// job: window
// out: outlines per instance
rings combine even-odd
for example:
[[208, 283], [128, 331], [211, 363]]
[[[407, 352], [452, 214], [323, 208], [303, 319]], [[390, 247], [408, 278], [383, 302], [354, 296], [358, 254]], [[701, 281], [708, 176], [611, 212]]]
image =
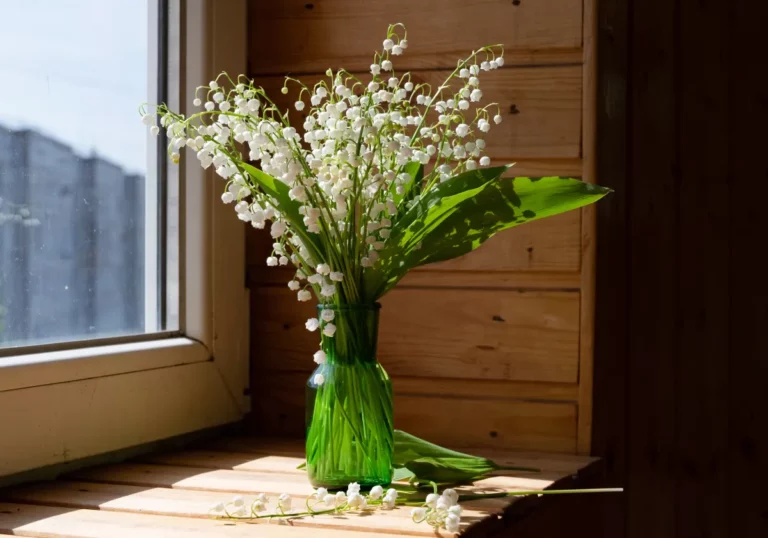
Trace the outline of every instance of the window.
[[49, 2], [28, 0], [4, 6], [6, 18], [35, 24], [6, 25], [0, 35], [0, 306], [0, 450], [0, 485], [29, 470], [84, 458], [239, 420], [248, 408], [248, 298], [245, 286], [244, 227], [214, 195], [220, 184], [198, 166], [193, 153], [176, 166], [167, 161], [164, 149], [139, 121], [138, 104], [163, 100], [180, 110], [191, 107], [193, 88], [223, 70], [245, 72], [245, 0], [80, 0]]
[[148, 207], [163, 207], [169, 201], [158, 199], [157, 167], [148, 166], [154, 146], [148, 145], [146, 129], [138, 122], [137, 104], [162, 97], [148, 89], [163, 78], [150, 58], [148, 0], [78, 0], [70, 2], [13, 2], [4, 7], [8, 20], [35, 20], [35, 24], [6, 25], [0, 36], [0, 131], [0, 347], [6, 347], [147, 333], [176, 328], [177, 320], [163, 320], [166, 297], [158, 289], [178, 288], [159, 282], [155, 272], [164, 277], [177, 274], [162, 265], [167, 261], [156, 245], [165, 247], [176, 238], [155, 241], [156, 235], [174, 227], [158, 226], [157, 215], [146, 212]]

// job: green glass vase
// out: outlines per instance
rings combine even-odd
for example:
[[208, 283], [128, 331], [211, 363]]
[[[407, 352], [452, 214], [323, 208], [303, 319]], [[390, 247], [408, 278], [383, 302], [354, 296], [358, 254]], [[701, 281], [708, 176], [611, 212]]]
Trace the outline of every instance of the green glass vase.
[[380, 304], [371, 305], [318, 306], [320, 320], [324, 309], [333, 311], [333, 321], [337, 331], [332, 337], [322, 333], [321, 347], [325, 354], [325, 362], [317, 367], [308, 381], [306, 391], [306, 453], [308, 474], [313, 487], [346, 488], [349, 483], [356, 482], [365, 487], [388, 484], [392, 481], [394, 442], [392, 390], [391, 381], [376, 357]]

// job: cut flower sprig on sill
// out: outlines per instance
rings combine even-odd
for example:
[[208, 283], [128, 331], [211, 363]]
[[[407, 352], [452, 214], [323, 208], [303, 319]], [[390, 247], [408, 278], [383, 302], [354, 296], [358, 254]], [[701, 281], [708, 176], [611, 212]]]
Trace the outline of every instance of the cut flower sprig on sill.
[[410, 514], [414, 524], [427, 524], [437, 531], [444, 529], [451, 533], [460, 533], [462, 510], [459, 501], [539, 495], [550, 495], [622, 492], [622, 488], [610, 488], [571, 490], [516, 491], [472, 494], [462, 494], [449, 487], [438, 494], [437, 484], [432, 483], [433, 491], [425, 496], [423, 492], [404, 486], [385, 490], [383, 486], [374, 486], [367, 494], [362, 492], [359, 483], [350, 483], [346, 491], [329, 492], [326, 488], [318, 488], [305, 501], [304, 510], [292, 511], [294, 501], [289, 494], [280, 494], [274, 504], [274, 508], [270, 509], [270, 501], [266, 494], [257, 494], [251, 503], [247, 504], [243, 496], [235, 496], [229, 503], [219, 503], [210, 508], [210, 513], [215, 516], [237, 521], [248, 521], [282, 519], [292, 519], [348, 513], [369, 513], [375, 510], [392, 510], [398, 507], [411, 507]]
[[250, 506], [246, 504], [245, 499], [238, 495], [228, 503], [219, 503], [211, 508], [211, 514], [235, 520], [252, 520], [282, 518], [296, 518], [353, 512], [369, 512], [377, 509], [392, 510], [398, 505], [413, 506], [411, 517], [415, 523], [426, 523], [436, 529], [442, 529], [455, 533], [459, 531], [462, 508], [458, 505], [459, 495], [454, 489], [446, 489], [440, 496], [436, 492], [428, 494], [425, 499], [417, 501], [400, 498], [398, 490], [394, 488], [385, 489], [381, 486], [374, 486], [367, 494], [362, 492], [358, 483], [350, 483], [346, 491], [329, 492], [326, 488], [318, 488], [305, 502], [305, 510], [292, 512], [292, 497], [286, 494], [279, 495], [272, 511], [268, 508], [269, 500], [265, 494], [257, 494]]
[[[422, 81], [419, 76], [397, 71], [397, 60], [410, 49], [404, 25], [390, 24], [380, 50], [374, 54], [369, 75], [359, 76], [342, 69], [326, 71], [326, 77], [311, 85], [287, 76], [281, 93], [294, 95], [293, 107], [303, 115], [302, 125], [292, 125], [290, 110], [282, 110], [265, 91], [246, 76], [231, 77], [225, 72], [195, 91], [194, 106], [200, 109], [186, 116], [164, 105], [141, 107], [142, 120], [155, 135], [164, 130], [171, 160], [179, 162], [183, 148], [192, 151], [203, 168], [212, 168], [226, 183], [221, 201], [233, 205], [238, 218], [256, 228], [268, 228], [274, 243], [265, 264], [274, 267], [293, 265], [295, 273], [287, 284], [301, 302], [314, 299], [326, 306], [371, 305], [389, 291], [412, 268], [465, 255], [501, 230], [580, 207], [600, 199], [608, 190], [570, 178], [502, 178], [510, 166], [490, 167], [485, 138], [504, 119], [498, 103], [483, 104], [482, 79], [505, 65], [503, 45], [483, 46], [457, 62], [456, 66], [438, 86]], [[322, 339], [345, 339], [345, 329], [337, 326], [330, 312], [306, 321], [307, 330], [320, 332]]]

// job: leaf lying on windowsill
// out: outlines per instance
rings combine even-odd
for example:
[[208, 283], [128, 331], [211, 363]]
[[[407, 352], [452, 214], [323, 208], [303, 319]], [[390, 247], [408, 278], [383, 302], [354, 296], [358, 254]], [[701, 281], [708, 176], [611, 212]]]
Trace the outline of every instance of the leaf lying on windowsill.
[[[408, 481], [412, 483], [427, 484], [456, 484], [474, 481], [498, 470], [510, 470], [528, 472], [541, 472], [537, 468], [502, 466], [489, 459], [471, 455], [448, 449], [424, 440], [400, 430], [394, 430], [394, 473], [393, 482]], [[297, 467], [297, 469], [306, 469], [306, 461]]]

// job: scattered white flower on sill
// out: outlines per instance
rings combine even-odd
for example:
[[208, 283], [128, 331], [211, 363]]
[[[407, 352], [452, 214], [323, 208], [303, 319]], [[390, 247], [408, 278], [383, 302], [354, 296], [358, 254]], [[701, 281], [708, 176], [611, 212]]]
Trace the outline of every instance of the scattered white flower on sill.
[[370, 490], [369, 495], [370, 499], [375, 500], [379, 500], [382, 496], [384, 494], [384, 490], [381, 486], [377, 485], [378, 486], [375, 486]]
[[[264, 493], [257, 494], [249, 510], [242, 496], [235, 496], [228, 504], [218, 503], [209, 509], [213, 514], [234, 519], [252, 520], [265, 518], [286, 517], [290, 518], [318, 514], [318, 509], [337, 514], [358, 510], [363, 511], [377, 508], [386, 509], [395, 509], [398, 496], [397, 489], [391, 488], [385, 492], [382, 486], [374, 486], [368, 494], [362, 493], [359, 484], [354, 482], [349, 484], [346, 492], [340, 491], [335, 494], [329, 493], [326, 488], [317, 488], [307, 501], [307, 511], [292, 512], [292, 500], [290, 495], [284, 493], [279, 496], [276, 503], [276, 513], [266, 513], [268, 500]], [[431, 494], [423, 506], [414, 507], [410, 512], [412, 520], [416, 523], [427, 523], [437, 531], [442, 528], [451, 533], [458, 533], [460, 528], [462, 509], [457, 503], [458, 495], [453, 489], [446, 489], [441, 495]], [[312, 381], [317, 385], [322, 385], [325, 380], [321, 374], [316, 374]]]
[[[290, 511], [291, 507], [292, 500], [290, 495], [284, 493], [279, 496], [278, 501], [278, 507], [281, 511], [286, 512]], [[316, 374], [321, 377], [321, 374]], [[321, 382], [317, 384], [323, 384]]]
[[417, 523], [421, 523], [425, 521], [427, 512], [426, 508], [422, 507], [414, 507], [411, 511], [411, 517], [413, 521]]
[[361, 507], [364, 502], [364, 498], [358, 493], [353, 493], [348, 496], [347, 503], [350, 507], [355, 508]]

